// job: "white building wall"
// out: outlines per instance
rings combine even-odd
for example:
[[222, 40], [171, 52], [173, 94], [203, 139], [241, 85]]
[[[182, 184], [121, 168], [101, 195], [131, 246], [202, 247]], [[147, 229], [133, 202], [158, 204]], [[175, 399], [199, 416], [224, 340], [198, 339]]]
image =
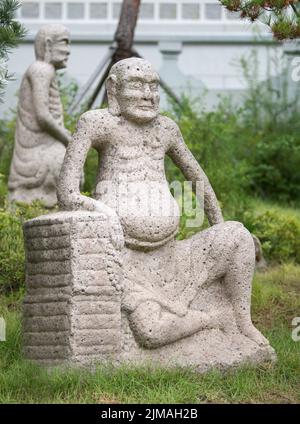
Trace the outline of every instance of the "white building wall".
[[[254, 47], [257, 51], [260, 68], [260, 76], [262, 80], [266, 77], [267, 59], [271, 49], [282, 49], [281, 45], [274, 42], [264, 26], [255, 26], [236, 17], [228, 16], [228, 12], [215, 0], [142, 0], [142, 13], [136, 29], [135, 46], [141, 55], [150, 61], [162, 74], [164, 79], [176, 90], [181, 90], [185, 84], [195, 88], [194, 95], [203, 84], [210, 91], [219, 92], [241, 90], [245, 88], [245, 83], [242, 79], [240, 70], [236, 64], [241, 56], [249, 54]], [[23, 8], [18, 12], [18, 17], [28, 29], [27, 37], [10, 56], [8, 65], [10, 71], [14, 73], [16, 80], [8, 84], [4, 105], [0, 105], [0, 115], [16, 103], [15, 93], [25, 70], [34, 59], [33, 42], [37, 29], [45, 23], [60, 22], [68, 26], [71, 32], [72, 44], [67, 73], [81, 85], [86, 82], [105, 54], [113, 39], [113, 35], [117, 25], [117, 13], [120, 3], [112, 0], [93, 0], [89, 1], [75, 0], [70, 1], [64, 0], [23, 0]], [[169, 62], [167, 53], [162, 54], [160, 49], [172, 48], [173, 43], [179, 54]], [[97, 11], [102, 19], [91, 19], [90, 10]], [[61, 10], [60, 18], [46, 19]], [[107, 12], [107, 16], [101, 15], [103, 10]]]

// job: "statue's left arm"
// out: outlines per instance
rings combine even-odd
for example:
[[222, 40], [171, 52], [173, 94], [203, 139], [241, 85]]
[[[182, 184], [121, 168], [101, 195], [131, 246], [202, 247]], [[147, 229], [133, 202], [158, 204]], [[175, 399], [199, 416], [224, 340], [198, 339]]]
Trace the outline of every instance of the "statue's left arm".
[[214, 191], [206, 175], [185, 143], [178, 127], [174, 122], [170, 121], [169, 122], [171, 126], [169, 134], [170, 136], [170, 143], [166, 153], [180, 169], [187, 181], [192, 181], [193, 191], [196, 192], [196, 183], [199, 182], [203, 184], [204, 190], [204, 211], [209, 221], [210, 225], [215, 225], [224, 221], [220, 207]]

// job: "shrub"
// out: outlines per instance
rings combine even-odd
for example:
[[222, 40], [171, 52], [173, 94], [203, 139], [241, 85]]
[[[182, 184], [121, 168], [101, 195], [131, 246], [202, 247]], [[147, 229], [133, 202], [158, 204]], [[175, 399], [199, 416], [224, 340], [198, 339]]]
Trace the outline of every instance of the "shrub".
[[0, 209], [0, 293], [11, 291], [24, 285], [24, 247], [22, 226], [25, 221], [48, 212], [47, 211], [40, 202], [35, 202], [31, 205], [19, 204], [12, 209], [4, 208]]
[[17, 216], [4, 210], [0, 210], [0, 292], [11, 290], [18, 288], [24, 283], [24, 252], [22, 231], [22, 227]]
[[[73, 133], [75, 130], [77, 121], [82, 113], [86, 111], [86, 104], [84, 103], [80, 105], [79, 109], [77, 109], [75, 113], [71, 114], [67, 112], [75, 101], [79, 91], [79, 87], [75, 80], [73, 80], [68, 83], [67, 84], [65, 80], [64, 75], [58, 77], [59, 88], [64, 112], [64, 123], [67, 129]], [[85, 176], [84, 181], [83, 192], [88, 195], [92, 194], [95, 187], [96, 178], [98, 163], [98, 153], [93, 149], [88, 152], [88, 153], [84, 168], [84, 174]]]
[[269, 260], [279, 262], [292, 261], [300, 263], [300, 219], [294, 214], [282, 211], [282, 210], [271, 208], [267, 210], [256, 213], [250, 212], [245, 212], [244, 217], [244, 223], [248, 229], [260, 239], [264, 253]]
[[0, 173], [2, 176], [4, 181], [6, 182], [9, 174], [10, 165], [13, 152], [15, 127], [16, 125], [15, 113], [14, 111], [9, 118], [0, 120]]
[[252, 189], [261, 196], [271, 198], [282, 201], [294, 201], [300, 200], [300, 174], [299, 170], [300, 158], [300, 138], [298, 134], [289, 133], [281, 134], [270, 133], [263, 135], [261, 140], [256, 144], [252, 162], [252, 167], [250, 173], [252, 184]]
[[[247, 130], [244, 131], [239, 122], [239, 118], [234, 107], [229, 100], [224, 98], [219, 100], [221, 101], [215, 111], [206, 111], [203, 105], [203, 101], [191, 103], [187, 98], [183, 97], [182, 102], [183, 106], [181, 110], [172, 104], [171, 116], [178, 124], [181, 130], [184, 140], [207, 175], [227, 215], [234, 217], [236, 209], [244, 208], [245, 196], [250, 186], [248, 175], [250, 168], [247, 158], [243, 153], [243, 139], [247, 137]], [[169, 160], [166, 163], [166, 168], [169, 181], [182, 178], [180, 173]]]
[[57, 78], [64, 114], [64, 124], [67, 129], [72, 132], [75, 130], [76, 124], [81, 113], [81, 110], [71, 114], [68, 111], [73, 103], [74, 103], [78, 94], [79, 88], [77, 82], [74, 80], [66, 80], [65, 74], [58, 74]]
[[[244, 129], [248, 128], [248, 140], [244, 140], [244, 152], [247, 157], [247, 161], [250, 166], [249, 176], [251, 193], [278, 201], [287, 201], [292, 202], [300, 200], [300, 176], [299, 172], [300, 154], [300, 123], [299, 119], [300, 105], [300, 86], [289, 80], [290, 69], [286, 60], [286, 56], [273, 52], [269, 61], [269, 68], [264, 81], [259, 78], [260, 69], [257, 55], [254, 50], [248, 57], [244, 57], [241, 61], [242, 71], [248, 87], [244, 94], [243, 104], [240, 112], [241, 124]], [[276, 72], [277, 78], [272, 77], [272, 66]]]
[[[246, 209], [245, 195], [258, 195], [264, 198], [279, 201], [300, 203], [300, 176], [299, 172], [300, 154], [300, 123], [299, 119], [300, 103], [300, 87], [288, 82], [288, 69], [285, 59], [273, 52], [270, 59], [269, 68], [264, 81], [261, 81], [257, 55], [254, 50], [250, 55], [241, 59], [240, 67], [248, 87], [239, 106], [235, 105], [227, 98], [221, 98], [217, 107], [211, 111], [205, 110], [205, 96], [195, 102], [182, 96], [182, 109], [175, 104], [171, 104], [171, 116], [179, 125], [186, 142], [208, 176], [216, 193], [224, 208], [224, 213], [235, 219], [236, 209]], [[178, 178], [179, 174], [168, 161], [167, 168], [170, 178]], [[272, 67], [278, 72], [278, 77], [274, 78], [271, 73]]]

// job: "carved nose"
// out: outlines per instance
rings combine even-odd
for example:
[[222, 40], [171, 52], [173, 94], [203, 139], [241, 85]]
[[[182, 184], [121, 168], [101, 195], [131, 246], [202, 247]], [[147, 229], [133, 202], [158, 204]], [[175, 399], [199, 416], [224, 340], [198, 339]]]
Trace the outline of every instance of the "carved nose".
[[152, 98], [152, 93], [150, 87], [147, 85], [144, 90], [144, 98], [148, 98], [146, 99]]

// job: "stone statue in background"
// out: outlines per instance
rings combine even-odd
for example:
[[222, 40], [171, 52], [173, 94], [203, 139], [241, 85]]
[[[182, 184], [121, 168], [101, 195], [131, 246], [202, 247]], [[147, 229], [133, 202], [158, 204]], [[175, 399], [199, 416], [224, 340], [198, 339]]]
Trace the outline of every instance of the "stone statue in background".
[[[121, 61], [113, 66], [107, 79], [108, 109], [88, 111], [80, 118], [73, 138], [67, 149], [58, 185], [58, 200], [63, 212], [38, 218], [25, 224], [25, 232], [27, 255], [27, 284], [30, 289], [27, 295], [26, 306], [25, 336], [29, 337], [27, 357], [49, 364], [59, 359], [54, 350], [48, 358], [39, 347], [38, 334], [34, 340], [29, 334], [40, 325], [34, 318], [33, 302], [37, 288], [48, 287], [50, 279], [66, 291], [68, 278], [70, 291], [67, 297], [69, 309], [71, 350], [64, 346], [61, 355], [65, 360], [80, 363], [115, 357], [119, 361], [139, 362], [150, 359], [165, 364], [196, 365], [202, 372], [212, 366], [225, 367], [249, 361], [256, 362], [274, 358], [274, 353], [267, 340], [252, 324], [250, 312], [252, 279], [255, 265], [255, 253], [253, 239], [241, 223], [224, 221], [214, 192], [205, 174], [183, 141], [179, 128], [172, 120], [159, 114], [159, 77], [149, 63], [141, 59], [132, 58]], [[211, 224], [210, 228], [182, 241], [175, 240], [179, 222], [179, 208], [169, 189], [164, 168], [165, 155], [169, 156], [195, 188], [199, 182], [204, 188], [204, 210]], [[94, 199], [80, 195], [80, 177], [88, 151], [92, 147], [99, 151], [100, 159]], [[64, 247], [66, 262], [58, 277], [56, 262], [58, 244]], [[53, 320], [54, 329], [59, 325], [55, 315], [55, 309], [47, 310]], [[47, 319], [47, 332], [53, 330]], [[45, 282], [37, 277], [44, 273]], [[52, 274], [52, 264], [56, 274], [55, 280]], [[47, 257], [47, 265], [41, 259]]]
[[40, 200], [48, 207], [52, 207], [57, 203], [56, 188], [58, 178], [67, 145], [71, 138], [70, 132], [64, 127], [62, 106], [56, 78], [56, 71], [65, 68], [68, 61], [70, 36], [68, 29], [61, 25], [55, 24], [42, 27], [38, 32], [35, 39], [35, 52], [36, 60], [27, 70], [22, 80], [20, 87], [14, 150], [8, 185], [10, 201], [17, 201], [29, 203], [35, 200]]

